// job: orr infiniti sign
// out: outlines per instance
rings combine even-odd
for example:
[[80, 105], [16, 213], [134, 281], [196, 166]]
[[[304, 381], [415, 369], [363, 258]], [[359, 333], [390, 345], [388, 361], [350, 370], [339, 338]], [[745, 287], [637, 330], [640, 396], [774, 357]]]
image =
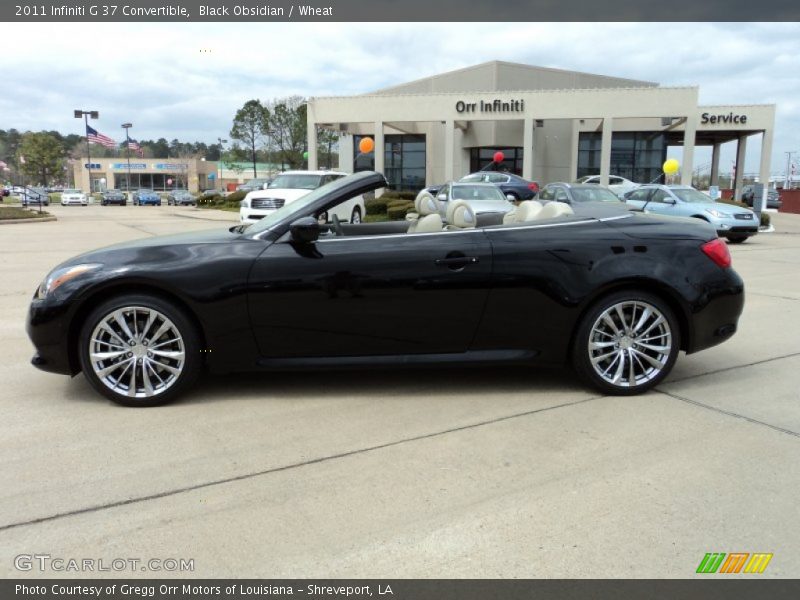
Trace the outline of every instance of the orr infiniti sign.
[[477, 102], [468, 102], [461, 100], [457, 101], [455, 105], [456, 112], [460, 114], [467, 113], [488, 113], [511, 112], [524, 112], [524, 100], [508, 100], [494, 99], [490, 101], [481, 100]]

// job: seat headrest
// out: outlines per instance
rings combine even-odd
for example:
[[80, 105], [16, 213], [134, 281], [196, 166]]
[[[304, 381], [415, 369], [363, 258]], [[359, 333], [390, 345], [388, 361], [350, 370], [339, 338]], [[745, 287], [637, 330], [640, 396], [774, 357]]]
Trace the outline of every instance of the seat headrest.
[[477, 219], [474, 209], [464, 200], [451, 201], [447, 208], [446, 218], [448, 223], [453, 226], [460, 228], [475, 228]]
[[415, 199], [415, 208], [420, 217], [440, 212], [438, 202], [435, 197], [426, 190], [422, 190]]
[[520, 203], [517, 207], [514, 213], [514, 222], [525, 222], [535, 220], [540, 212], [543, 208], [541, 203], [535, 200], [528, 200]]
[[536, 216], [535, 219], [540, 220], [572, 215], [575, 213], [570, 206], [562, 202], [553, 201], [546, 204]]

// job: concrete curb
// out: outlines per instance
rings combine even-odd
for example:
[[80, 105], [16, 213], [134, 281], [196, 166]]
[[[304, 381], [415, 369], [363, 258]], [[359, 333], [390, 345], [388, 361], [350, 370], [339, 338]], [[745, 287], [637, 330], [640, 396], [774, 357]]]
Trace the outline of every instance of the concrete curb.
[[27, 223], [36, 222], [50, 222], [55, 221], [58, 219], [53, 215], [46, 217], [36, 217], [16, 219], [0, 219], [0, 225], [11, 224]]

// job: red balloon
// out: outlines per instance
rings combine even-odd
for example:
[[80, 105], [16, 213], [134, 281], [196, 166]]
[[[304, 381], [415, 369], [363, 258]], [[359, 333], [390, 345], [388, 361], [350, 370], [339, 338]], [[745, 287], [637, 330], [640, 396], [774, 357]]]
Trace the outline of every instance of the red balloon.
[[500, 163], [504, 160], [504, 156], [503, 152], [498, 151], [493, 155], [493, 159], [495, 163]]

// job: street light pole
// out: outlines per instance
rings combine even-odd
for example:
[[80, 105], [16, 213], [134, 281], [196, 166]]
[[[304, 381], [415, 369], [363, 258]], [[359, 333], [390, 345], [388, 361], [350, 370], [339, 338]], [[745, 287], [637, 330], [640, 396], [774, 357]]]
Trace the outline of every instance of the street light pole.
[[790, 186], [791, 182], [791, 174], [792, 156], [798, 152], [796, 151], [787, 151], [785, 153], [787, 158], [785, 176], [784, 186], [784, 190], [788, 190]]
[[92, 178], [90, 152], [90, 143], [88, 137], [88, 119], [90, 116], [93, 120], [99, 118], [99, 111], [87, 111], [79, 109], [74, 109], [74, 117], [79, 119], [83, 117], [85, 121], [85, 131], [87, 142], [87, 163], [89, 183], [89, 194], [91, 197], [92, 191]]
[[222, 185], [221, 180], [222, 182], [222, 169], [223, 165], [222, 162], [224, 149], [224, 145], [229, 141], [227, 139], [223, 139], [218, 137], [218, 143], [220, 147], [220, 154], [218, 164], [218, 172], [217, 177], [218, 179], [217, 184], [214, 186], [217, 190], [216, 185], [221, 185]]
[[[126, 196], [129, 196], [130, 192], [130, 145], [129, 130], [132, 126], [132, 123], [125, 123], [120, 126], [125, 129], [126, 141], [126, 150], [127, 166], [126, 189]], [[126, 200], [127, 203], [127, 197]]]

